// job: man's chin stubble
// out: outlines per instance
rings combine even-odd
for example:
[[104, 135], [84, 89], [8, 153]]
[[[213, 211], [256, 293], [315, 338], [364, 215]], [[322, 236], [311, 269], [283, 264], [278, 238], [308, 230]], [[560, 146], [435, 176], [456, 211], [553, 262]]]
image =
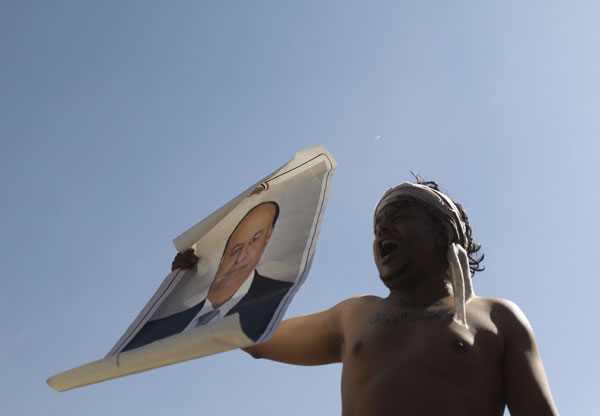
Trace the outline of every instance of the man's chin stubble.
[[386, 282], [395, 280], [402, 277], [405, 273], [409, 270], [410, 266], [409, 264], [405, 264], [401, 269], [394, 273], [391, 277], [387, 278], [387, 279], [382, 276], [380, 272], [379, 276], [380, 278], [384, 283]]

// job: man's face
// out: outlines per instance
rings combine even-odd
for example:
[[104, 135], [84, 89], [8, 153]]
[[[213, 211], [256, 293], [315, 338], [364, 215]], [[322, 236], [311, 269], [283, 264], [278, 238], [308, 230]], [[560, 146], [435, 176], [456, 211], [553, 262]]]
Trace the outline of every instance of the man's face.
[[400, 288], [410, 283], [411, 277], [419, 274], [439, 258], [439, 248], [443, 243], [440, 238], [441, 226], [433, 221], [430, 215], [419, 207], [405, 200], [401, 200], [390, 204], [379, 210], [375, 219], [375, 237], [373, 245], [374, 259], [382, 280], [389, 289]]
[[258, 263], [273, 231], [273, 227], [272, 223], [276, 212], [274, 205], [266, 204], [258, 207], [251, 211], [237, 228], [231, 236], [228, 243], [215, 276], [215, 282], [228, 281], [239, 281], [241, 285], [254, 269]]

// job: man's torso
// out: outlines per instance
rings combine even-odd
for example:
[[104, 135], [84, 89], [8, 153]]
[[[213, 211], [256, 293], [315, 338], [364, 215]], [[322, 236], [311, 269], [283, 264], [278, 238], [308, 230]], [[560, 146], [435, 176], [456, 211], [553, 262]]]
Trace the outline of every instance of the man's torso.
[[343, 370], [342, 381], [343, 416], [392, 415], [502, 415], [504, 405], [502, 362], [504, 339], [493, 318], [494, 299], [474, 298], [467, 306], [468, 329], [452, 321], [453, 305], [440, 303], [426, 307], [412, 305], [394, 304], [389, 300], [371, 296], [362, 296], [349, 303], [342, 315], [344, 345], [342, 351]]

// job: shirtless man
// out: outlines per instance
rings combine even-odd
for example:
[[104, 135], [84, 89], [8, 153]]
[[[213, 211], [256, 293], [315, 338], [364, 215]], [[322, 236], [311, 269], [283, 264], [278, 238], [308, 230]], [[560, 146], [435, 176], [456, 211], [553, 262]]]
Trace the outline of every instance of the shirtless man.
[[[506, 404], [512, 416], [529, 416], [558, 415], [550, 390], [531, 326], [517, 305], [507, 300], [477, 297], [470, 294], [470, 272], [482, 270], [475, 255], [479, 248], [472, 238], [467, 216], [462, 208], [440, 193], [434, 195], [440, 203], [431, 202], [431, 192], [437, 192], [437, 184], [429, 182], [421, 184], [401, 184], [386, 193], [376, 208], [374, 224], [374, 257], [382, 281], [390, 290], [389, 297], [361, 296], [348, 299], [326, 311], [292, 318], [282, 322], [275, 334], [267, 341], [244, 349], [254, 357], [301, 365], [317, 365], [342, 362], [342, 416], [396, 416], [403, 415], [502, 416]], [[449, 278], [451, 267], [460, 275], [461, 265], [465, 280]], [[450, 249], [464, 250], [464, 258], [454, 256]], [[447, 204], [453, 204], [458, 218], [449, 214]], [[394, 190], [403, 186], [411, 191]]]

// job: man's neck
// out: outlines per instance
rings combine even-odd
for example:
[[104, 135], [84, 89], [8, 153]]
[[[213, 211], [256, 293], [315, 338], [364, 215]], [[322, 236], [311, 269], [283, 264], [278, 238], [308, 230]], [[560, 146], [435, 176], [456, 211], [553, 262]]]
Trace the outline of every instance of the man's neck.
[[249, 275], [242, 279], [238, 279], [235, 281], [221, 282], [221, 284], [217, 284], [217, 279], [212, 283], [209, 289], [207, 296], [208, 300], [210, 301], [214, 308], [218, 308], [230, 299], [244, 283], [250, 276], [254, 275], [255, 271], [254, 269]]
[[452, 285], [446, 279], [445, 274], [435, 276], [419, 276], [419, 278], [412, 280], [416, 284], [390, 289], [390, 293], [387, 299], [394, 303], [406, 305], [425, 306], [433, 305], [453, 296]]

